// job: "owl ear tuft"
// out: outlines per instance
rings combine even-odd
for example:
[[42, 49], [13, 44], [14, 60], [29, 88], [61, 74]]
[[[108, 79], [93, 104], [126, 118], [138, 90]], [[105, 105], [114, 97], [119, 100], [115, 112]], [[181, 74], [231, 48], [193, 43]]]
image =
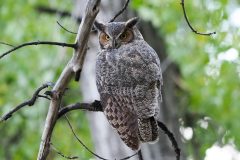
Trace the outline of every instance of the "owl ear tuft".
[[97, 21], [94, 22], [94, 26], [98, 31], [102, 31], [103, 32], [105, 28], [105, 25], [104, 24]]
[[131, 28], [137, 24], [139, 20], [139, 18], [137, 17], [135, 17], [130, 19], [125, 23], [126, 27]]

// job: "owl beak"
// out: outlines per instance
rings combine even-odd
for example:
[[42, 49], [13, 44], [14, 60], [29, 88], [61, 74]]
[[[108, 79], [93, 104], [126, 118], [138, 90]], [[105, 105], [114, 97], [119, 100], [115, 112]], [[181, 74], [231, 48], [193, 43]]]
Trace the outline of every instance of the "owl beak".
[[119, 45], [115, 39], [113, 39], [112, 42], [112, 47], [113, 49], [117, 49], [119, 46]]

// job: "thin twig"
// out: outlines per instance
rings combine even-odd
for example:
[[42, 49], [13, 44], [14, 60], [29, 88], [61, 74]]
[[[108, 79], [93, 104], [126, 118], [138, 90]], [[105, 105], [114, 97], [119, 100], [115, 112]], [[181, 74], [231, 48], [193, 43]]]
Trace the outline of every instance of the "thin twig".
[[20, 104], [14, 108], [6, 114], [1, 117], [0, 122], [5, 121], [10, 118], [13, 114], [14, 113], [21, 109], [22, 108], [26, 106], [30, 106], [34, 105], [36, 101], [39, 96], [39, 93], [44, 89], [48, 87], [50, 85], [47, 83], [45, 84], [44, 84], [35, 91], [31, 99], [24, 102]]
[[131, 0], [126, 0], [126, 1], [122, 9], [108, 22], [114, 22], [116, 18], [124, 12], [128, 6], [128, 5], [130, 1]]
[[180, 150], [178, 146], [177, 142], [172, 132], [170, 131], [169, 130], [164, 123], [163, 123], [159, 121], [158, 120], [158, 125], [164, 132], [168, 137], [170, 140], [172, 144], [172, 145], [174, 148], [176, 155], [176, 160], [180, 160]]
[[181, 3], [179, 4], [181, 4], [184, 15], [184, 17], [188, 25], [192, 31], [193, 32], [196, 34], [207, 36], [211, 36], [212, 34], [216, 34], [216, 32], [204, 33], [199, 32], [195, 29], [193, 28], [188, 19], [185, 8], [184, 0], [181, 0]]
[[43, 95], [38, 95], [39, 98], [43, 98], [49, 100], [50, 100], [52, 99], [47, 96]]
[[36, 42], [31, 42], [20, 44], [22, 45], [17, 46], [6, 52], [1, 55], [0, 54], [0, 59], [14, 51], [23, 47], [33, 45], [53, 45], [65, 47], [69, 47], [75, 49], [77, 48], [76, 44], [71, 44], [58, 42], [46, 41], [34, 41]]
[[[58, 10], [54, 8], [50, 8], [46, 6], [37, 6], [36, 9], [40, 12], [50, 14], [58, 14], [62, 17], [72, 17], [76, 20], [76, 22], [80, 24], [82, 20], [82, 17], [74, 17], [72, 16], [70, 12], [62, 10]], [[91, 32], [96, 32], [97, 30], [93, 25], [92, 28]], [[64, 28], [63, 26], [60, 27]], [[64, 31], [66, 29], [65, 27]], [[75, 32], [72, 33], [75, 34]], [[71, 34], [71, 31], [70, 32]]]
[[[127, 160], [137, 155], [139, 153], [137, 152], [133, 154], [124, 158], [118, 159], [121, 160]], [[144, 159], [140, 159], [138, 160], [142, 160]]]
[[12, 45], [4, 42], [0, 42], [0, 44], [6, 45], [12, 47], [16, 47]]
[[51, 14], [57, 14], [61, 16], [59, 17], [72, 17], [80, 24], [82, 20], [82, 17], [73, 17], [73, 15], [68, 11], [60, 10], [53, 8], [52, 8], [45, 6], [37, 6], [36, 9], [38, 12], [46, 13]]
[[74, 136], [81, 145], [89, 152], [95, 156], [102, 160], [109, 160], [107, 159], [106, 159], [98, 155], [92, 151], [79, 139], [74, 130], [67, 116], [65, 115], [66, 120]]
[[[62, 117], [62, 115], [64, 115], [71, 130], [74, 136], [83, 147], [92, 154], [97, 157], [103, 160], [109, 160], [107, 159], [106, 159], [100, 156], [89, 149], [80, 139], [76, 134], [67, 116], [66, 115], [67, 112], [77, 109], [87, 109], [89, 111], [102, 111], [102, 107], [98, 105], [101, 105], [99, 101], [94, 101], [93, 103], [89, 104], [85, 104], [85, 105], [78, 103], [76, 103], [80, 105], [72, 105], [71, 107], [71, 105], [62, 109], [62, 113], [60, 109], [59, 113], [58, 118], [60, 118], [60, 112]], [[122, 158], [118, 159], [121, 160], [125, 160], [129, 159], [134, 156], [138, 154], [140, 152], [137, 152], [129, 156]], [[68, 110], [65, 109], [69, 108], [68, 109]], [[86, 108], [89, 107], [91, 108]], [[142, 160], [144, 159], [139, 159]], [[77, 108], [74, 108], [75, 107]]]
[[77, 159], [80, 157], [76, 156], [67, 156], [55, 148], [53, 144], [50, 142], [51, 148], [58, 154], [64, 158], [69, 159]]
[[60, 109], [58, 113], [58, 118], [62, 117], [65, 114], [71, 111], [80, 109], [90, 111], [103, 111], [102, 107], [100, 103], [100, 101], [96, 101], [96, 99], [94, 102], [89, 104], [90, 103], [78, 103], [69, 105]]
[[58, 20], [57, 23], [63, 30], [64, 30], [72, 34], [78, 34], [75, 32], [73, 32], [67, 29], [60, 24]]

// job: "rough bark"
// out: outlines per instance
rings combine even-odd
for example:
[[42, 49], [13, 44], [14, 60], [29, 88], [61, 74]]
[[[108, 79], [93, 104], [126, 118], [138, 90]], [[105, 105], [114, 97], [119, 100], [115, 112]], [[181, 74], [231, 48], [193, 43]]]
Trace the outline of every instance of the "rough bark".
[[[145, 39], [158, 53], [161, 61], [165, 66], [163, 77], [164, 77], [163, 98], [163, 102], [161, 108], [161, 121], [165, 123], [169, 129], [173, 132], [179, 144], [181, 143], [180, 138], [178, 119], [178, 101], [176, 95], [175, 79], [177, 78], [178, 73], [175, 65], [168, 63], [163, 63], [166, 60], [167, 56], [165, 44], [163, 38], [157, 34], [157, 31], [152, 27], [150, 23], [146, 23], [142, 21], [139, 26], [143, 35]], [[120, 139], [116, 133], [110, 126], [106, 119], [102, 113], [87, 113], [90, 125], [93, 140], [95, 148], [95, 152], [102, 156], [106, 158], [111, 159], [117, 158], [118, 159], [133, 153]], [[85, 60], [80, 83], [83, 96], [83, 102], [91, 102], [96, 99], [99, 99], [95, 81], [95, 66], [96, 56], [98, 52], [98, 44], [97, 35], [92, 34], [90, 39], [89, 46], [90, 48], [86, 57]], [[166, 135], [161, 133], [159, 142], [155, 144], [146, 144], [142, 145], [143, 156], [145, 160], [175, 160], [175, 154], [173, 149]], [[109, 21], [114, 15], [123, 5], [123, 1], [102, 0], [101, 5], [100, 12], [97, 18], [97, 20], [105, 22]], [[80, 16], [83, 14], [80, 11], [84, 10], [80, 7], [86, 2], [83, 0], [77, 0], [76, 2], [74, 14]], [[125, 20], [130, 17], [133, 17], [134, 15], [132, 11], [129, 10], [122, 15], [118, 19]], [[131, 159], [139, 159], [135, 157]], [[181, 150], [183, 145], [180, 145]]]
[[86, 13], [84, 14], [82, 22], [79, 27], [78, 33], [76, 39], [76, 43], [77, 47], [74, 52], [72, 58], [65, 67], [58, 80], [53, 88], [52, 93], [51, 100], [44, 128], [42, 135], [41, 142], [38, 154], [38, 160], [45, 160], [49, 154], [50, 144], [53, 129], [56, 123], [58, 115], [58, 111], [61, 103], [62, 96], [70, 81], [75, 73], [82, 69], [82, 63], [84, 59], [86, 53], [87, 43], [89, 36], [90, 31], [96, 16], [98, 12], [98, 8], [99, 0], [89, 0], [84, 10]]

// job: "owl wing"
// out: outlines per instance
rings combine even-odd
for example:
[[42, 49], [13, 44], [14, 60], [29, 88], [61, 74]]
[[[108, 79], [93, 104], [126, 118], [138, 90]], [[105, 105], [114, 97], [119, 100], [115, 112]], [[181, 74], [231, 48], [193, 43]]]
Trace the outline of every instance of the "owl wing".
[[101, 101], [104, 109], [104, 113], [112, 127], [116, 129], [121, 139], [124, 141], [127, 146], [134, 150], [138, 150], [140, 145], [140, 141], [138, 137], [138, 125], [137, 118], [136, 114], [133, 109], [132, 104], [131, 98], [123, 96], [116, 95], [102, 94], [101, 95]]
[[122, 54], [123, 63], [125, 63], [125, 66], [128, 66], [129, 73], [125, 74], [125, 78], [131, 75], [131, 78], [135, 87], [134, 93], [132, 97], [133, 99], [133, 106], [137, 115], [138, 119], [138, 125], [139, 137], [142, 142], [146, 142], [157, 141], [159, 133], [157, 123], [157, 118], [159, 114], [160, 106], [159, 102], [162, 100], [161, 95], [162, 75], [160, 65], [160, 61], [155, 51], [145, 42], [139, 42], [126, 52]]
[[137, 113], [139, 117], [144, 118], [148, 118], [156, 115], [159, 109], [159, 103], [161, 100], [161, 85], [163, 84], [161, 68], [160, 67], [160, 61], [157, 54], [154, 49], [149, 46], [145, 41], [139, 41], [134, 44], [132, 48], [123, 54], [123, 58], [122, 58], [126, 64], [131, 70], [130, 74], [135, 83], [135, 95], [133, 96], [136, 100], [134, 101], [135, 109], [138, 113]]

